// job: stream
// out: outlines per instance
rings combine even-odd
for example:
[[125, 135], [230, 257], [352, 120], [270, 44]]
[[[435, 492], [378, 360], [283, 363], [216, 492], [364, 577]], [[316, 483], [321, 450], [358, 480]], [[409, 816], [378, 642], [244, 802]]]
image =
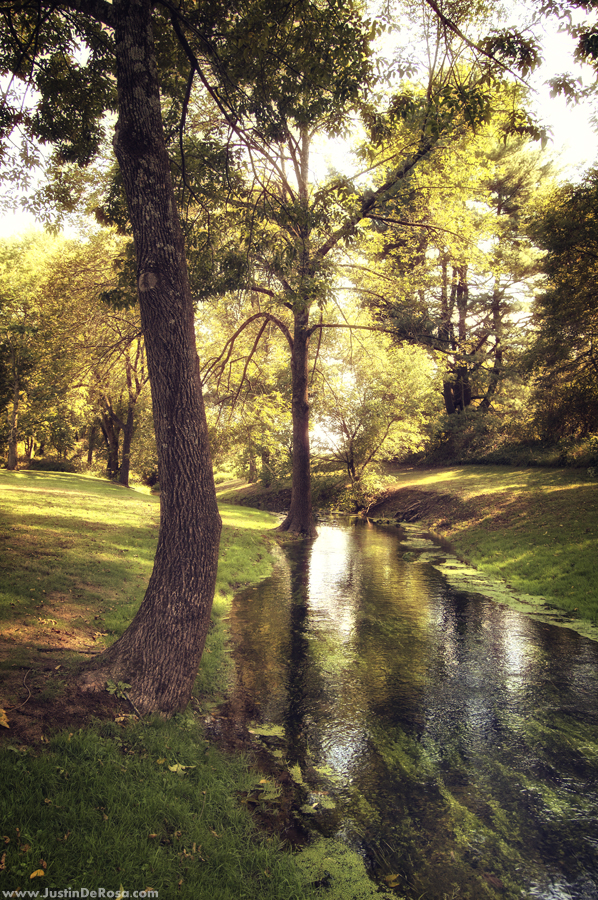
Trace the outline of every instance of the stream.
[[452, 588], [442, 572], [452, 560], [447, 551], [416, 530], [345, 523], [320, 526], [317, 540], [284, 544], [273, 577], [236, 595], [230, 619], [239, 686], [252, 697], [259, 711], [252, 729], [285, 763], [304, 793], [301, 815], [318, 833], [339, 839], [363, 856], [373, 877], [391, 894], [410, 899], [541, 898], [545, 900], [598, 900], [598, 645], [570, 630], [536, 620], [476, 593]]

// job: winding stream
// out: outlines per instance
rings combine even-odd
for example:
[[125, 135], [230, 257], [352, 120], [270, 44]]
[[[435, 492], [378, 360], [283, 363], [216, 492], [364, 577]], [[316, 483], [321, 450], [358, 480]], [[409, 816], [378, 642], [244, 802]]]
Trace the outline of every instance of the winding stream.
[[255, 729], [281, 735], [277, 752], [306, 792], [302, 815], [325, 835], [340, 837], [368, 860], [373, 874], [386, 889], [409, 899], [542, 898], [546, 900], [595, 900], [598, 896], [598, 645], [569, 630], [540, 622], [476, 594], [452, 590], [439, 570], [448, 553], [413, 531], [406, 545], [396, 528], [348, 525], [320, 526], [316, 541], [285, 545], [273, 577], [237, 595], [231, 616], [240, 685], [253, 697], [260, 712]]

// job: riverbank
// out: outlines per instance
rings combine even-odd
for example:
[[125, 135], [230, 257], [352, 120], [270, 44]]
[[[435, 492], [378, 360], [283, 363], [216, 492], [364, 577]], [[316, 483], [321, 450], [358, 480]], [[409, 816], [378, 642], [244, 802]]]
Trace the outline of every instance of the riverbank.
[[0, 892], [104, 890], [107, 896], [141, 896], [195, 900], [358, 900], [380, 895], [367, 876], [362, 858], [338, 843], [317, 841], [294, 853], [306, 839], [293, 819], [294, 786], [282, 762], [263, 771], [259, 747], [245, 725], [240, 735], [232, 710], [226, 708], [234, 676], [227, 620], [233, 594], [241, 587], [265, 578], [273, 568], [268, 535], [277, 520], [256, 510], [225, 506], [216, 592], [209, 635], [189, 708], [167, 721], [151, 715], [139, 721], [126, 699], [126, 686], [108, 684], [104, 693], [92, 696], [78, 691], [71, 675], [79, 664], [117, 638], [130, 622], [144, 594], [152, 566], [158, 530], [159, 498], [93, 478], [57, 473], [0, 471], [0, 766]]
[[[462, 559], [493, 578], [501, 579], [518, 592], [540, 598], [583, 622], [598, 624], [598, 481], [584, 469], [515, 468], [504, 466], [457, 466], [444, 468], [389, 469], [386, 476], [386, 487], [367, 512], [371, 518], [420, 524], [434, 534], [448, 541]], [[286, 485], [280, 492], [255, 486], [238, 485], [227, 489], [224, 495], [227, 500], [279, 511], [284, 510], [288, 492]], [[592, 629], [582, 629], [589, 637]]]
[[370, 516], [424, 524], [433, 533], [448, 540], [462, 558], [486, 574], [503, 580], [518, 592], [540, 597], [580, 619], [596, 624], [598, 617], [598, 482], [584, 470], [562, 469], [516, 469], [494, 466], [462, 466], [435, 470], [411, 470], [394, 473], [394, 483], [370, 510]]
[[[138, 721], [117, 684], [98, 695], [82, 694], [69, 676], [78, 663], [116, 639], [130, 621], [144, 593], [151, 569], [157, 536], [159, 499], [95, 479], [61, 474], [0, 472], [0, 616], [2, 623], [0, 646], [0, 835], [0, 891], [86, 889], [112, 891], [147, 891], [149, 896], [190, 898], [302, 900], [312, 895], [292, 855], [283, 852], [277, 831], [259, 830], [242, 797], [254, 796], [258, 808], [265, 789], [263, 775], [251, 767], [246, 756], [224, 753], [206, 737], [205, 724], [225, 697], [233, 671], [224, 622], [237, 586], [266, 577], [272, 566], [264, 534], [272, 525], [271, 517], [253, 510], [225, 509], [219, 573], [211, 630], [189, 710], [167, 722], [151, 716]], [[276, 797], [282, 794], [272, 778], [268, 788]]]

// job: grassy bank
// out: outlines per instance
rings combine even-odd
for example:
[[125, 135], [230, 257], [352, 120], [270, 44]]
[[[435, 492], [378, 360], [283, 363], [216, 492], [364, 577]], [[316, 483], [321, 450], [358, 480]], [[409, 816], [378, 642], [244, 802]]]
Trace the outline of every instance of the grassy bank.
[[518, 591], [543, 597], [550, 603], [593, 623], [598, 621], [598, 481], [582, 469], [517, 469], [499, 466], [460, 466], [441, 469], [414, 469], [392, 473], [395, 481], [383, 501], [372, 511], [373, 515], [389, 515], [426, 524], [435, 532], [449, 539], [460, 555], [484, 572], [503, 579]]
[[224, 621], [234, 587], [268, 574], [271, 562], [263, 532], [272, 526], [272, 517], [252, 509], [223, 508], [224, 533], [212, 627], [190, 710], [167, 722], [152, 718], [137, 722], [125, 700], [109, 692], [94, 701], [74, 692], [69, 682], [70, 666], [119, 637], [140, 602], [149, 576], [157, 535], [159, 500], [91, 478], [58, 474], [0, 472], [0, 564], [3, 576], [0, 591], [2, 706], [7, 715], [0, 733], [0, 891], [81, 889], [114, 891], [155, 891], [160, 898], [297, 900], [314, 895], [307, 876], [290, 853], [282, 852], [278, 836], [260, 833], [242, 800], [251, 794], [259, 805], [276, 799], [278, 786], [265, 780], [239, 755], [224, 755], [205, 739], [203, 717], [224, 696], [231, 673]]

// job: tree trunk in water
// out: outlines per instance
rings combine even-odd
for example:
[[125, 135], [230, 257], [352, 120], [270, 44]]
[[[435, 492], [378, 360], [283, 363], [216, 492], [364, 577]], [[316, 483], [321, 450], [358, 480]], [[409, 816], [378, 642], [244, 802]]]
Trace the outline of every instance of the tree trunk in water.
[[152, 39], [150, 0], [117, 0], [114, 4], [119, 118], [113, 142], [126, 193], [135, 242], [140, 309], [152, 392], [161, 489], [161, 524], [153, 572], [142, 605], [125, 634], [94, 663], [89, 678], [96, 690], [103, 676], [131, 684], [129, 696], [140, 713], [155, 711], [171, 714], [188, 704], [209, 625], [216, 577], [221, 522], [217, 507], [195, 341], [193, 308], [184, 253], [184, 243], [178, 217], [162, 127], [160, 98]]
[[292, 390], [293, 449], [291, 502], [288, 514], [278, 530], [291, 532], [311, 537], [317, 534], [312, 514], [309, 422], [308, 379], [308, 355], [310, 331], [308, 327], [309, 309], [295, 314], [294, 321], [293, 347], [291, 357]]

